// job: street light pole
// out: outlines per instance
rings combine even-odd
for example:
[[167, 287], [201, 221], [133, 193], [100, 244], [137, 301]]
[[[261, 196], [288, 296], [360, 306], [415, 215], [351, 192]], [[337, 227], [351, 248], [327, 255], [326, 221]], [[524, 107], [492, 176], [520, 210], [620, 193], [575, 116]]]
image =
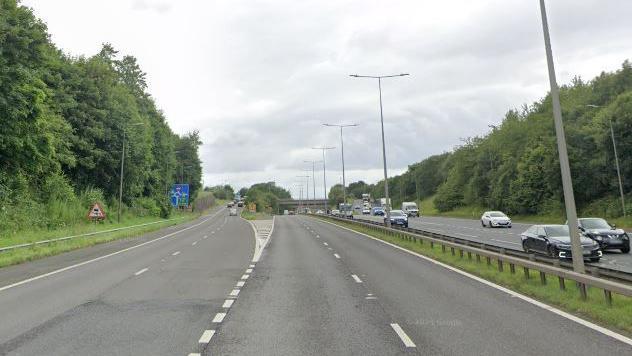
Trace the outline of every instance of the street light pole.
[[322, 161], [316, 161], [314, 160], [310, 161], [306, 160], [303, 162], [307, 163], [311, 163], [312, 165], [312, 170], [313, 188], [313, 198], [315, 201], [316, 197], [316, 193], [315, 188], [316, 190], [315, 177], [315, 163], [319, 163]]
[[300, 176], [295, 176], [298, 178], [307, 178], [306, 183], [306, 198], [307, 202], [306, 206], [309, 202], [309, 180], [310, 176], [308, 175], [304, 175]]
[[[617, 172], [619, 188], [623, 215], [625, 217], [627, 216], [625, 206], [624, 194], [623, 189], [619, 163], [616, 145], [613, 128], [611, 119], [608, 117], [609, 126], [613, 148], [616, 168]], [[588, 104], [587, 107], [596, 108], [601, 108], [598, 105]]]
[[328, 150], [336, 148], [334, 147], [315, 147], [311, 149], [318, 149], [322, 150], [323, 160], [322, 159], [323, 165], [323, 184], [324, 188], [325, 208], [325, 213], [327, 213], [328, 207], [328, 201], [326, 187], [326, 166], [325, 151]]
[[565, 204], [566, 213], [570, 236], [573, 268], [575, 272], [581, 273], [585, 273], [583, 255], [578, 228], [578, 223], [571, 176], [570, 167], [567, 151], [559, 94], [559, 90], [557, 85], [551, 47], [549, 31], [544, 0], [540, 0], [540, 5], [548, 70], [553, 108], [553, 112], [557, 141]]
[[324, 126], [333, 127], [339, 127], [340, 129], [341, 152], [342, 162], [342, 174], [343, 196], [343, 203], [347, 204], [346, 203], [346, 187], [345, 172], [344, 153], [343, 132], [343, 128], [348, 127], [353, 127], [360, 126], [357, 124], [346, 124], [348, 125], [340, 124], [329, 124], [325, 123]]
[[[124, 175], [124, 167], [126, 140], [126, 129], [124, 126], [123, 131], [123, 139], [122, 143], [121, 162], [120, 173], [119, 196], [119, 200], [117, 216], [117, 222], [120, 223], [121, 210], [122, 200], [122, 194]], [[144, 125], [144, 123], [140, 122], [139, 123], [135, 123], [128, 125], [128, 127], [135, 126]]]
[[384, 131], [383, 112], [382, 97], [381, 84], [381, 80], [384, 78], [400, 77], [410, 75], [407, 73], [401, 73], [403, 74], [380, 76], [367, 76], [354, 74], [349, 76], [357, 78], [365, 78], [378, 79], [379, 99], [380, 108], [381, 130], [382, 145], [383, 161], [383, 165], [385, 188], [385, 196], [386, 202], [385, 206], [386, 218], [386, 226], [390, 228], [391, 227], [390, 218], [390, 201], [388, 187], [388, 182], [387, 169], [385, 149], [385, 138]]

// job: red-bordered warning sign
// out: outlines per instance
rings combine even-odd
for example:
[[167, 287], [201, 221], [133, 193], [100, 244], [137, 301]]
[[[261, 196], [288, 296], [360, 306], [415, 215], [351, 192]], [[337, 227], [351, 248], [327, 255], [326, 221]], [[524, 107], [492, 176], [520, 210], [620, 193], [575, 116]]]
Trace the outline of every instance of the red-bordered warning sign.
[[106, 218], [106, 215], [104, 211], [100, 206], [98, 203], [94, 203], [88, 213], [87, 217], [91, 220], [102, 220]]

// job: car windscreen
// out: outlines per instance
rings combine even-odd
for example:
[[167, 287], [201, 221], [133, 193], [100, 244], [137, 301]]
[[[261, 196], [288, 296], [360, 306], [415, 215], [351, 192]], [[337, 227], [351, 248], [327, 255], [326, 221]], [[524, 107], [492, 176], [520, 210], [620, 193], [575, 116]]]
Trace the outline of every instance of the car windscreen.
[[492, 217], [506, 217], [506, 215], [502, 213], [498, 212], [493, 212], [489, 214]]
[[400, 211], [391, 211], [391, 214], [389, 214], [393, 217], [394, 215], [395, 217], [398, 216], [404, 216], [404, 214]]
[[548, 237], [549, 236], [569, 236], [569, 231], [568, 226], [564, 225], [560, 225], [558, 226], [546, 226], [545, 229]]
[[593, 218], [595, 219], [582, 219], [581, 222], [582, 227], [586, 229], [611, 229], [610, 225], [603, 219], [597, 218]]

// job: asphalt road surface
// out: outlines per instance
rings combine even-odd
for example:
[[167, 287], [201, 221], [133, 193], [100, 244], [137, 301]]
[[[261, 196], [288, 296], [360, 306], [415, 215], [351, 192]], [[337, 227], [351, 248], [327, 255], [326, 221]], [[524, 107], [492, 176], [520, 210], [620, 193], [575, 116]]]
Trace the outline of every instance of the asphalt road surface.
[[[468, 240], [506, 248], [509, 249], [522, 250], [520, 234], [529, 228], [532, 224], [513, 223], [513, 228], [496, 228], [482, 227], [480, 220], [423, 216], [418, 218], [417, 217], [409, 218], [409, 227], [452, 236]], [[615, 251], [605, 251], [603, 256], [599, 263], [590, 263], [593, 265], [598, 265], [625, 272], [632, 273], [632, 253], [624, 254], [617, 250]], [[360, 215], [354, 217], [359, 220], [366, 220], [383, 222], [383, 217], [378, 216]]]
[[[212, 215], [173, 229], [166, 229], [139, 240], [118, 241], [4, 269], [0, 273], [0, 354], [19, 355], [185, 355], [191, 352], [199, 352], [201, 347], [198, 341], [203, 331], [209, 327], [213, 314], [222, 310], [226, 297], [251, 261], [254, 250], [253, 231], [249, 223], [237, 217], [229, 217], [225, 208]], [[86, 261], [90, 262], [49, 276], [11, 287], [19, 274], [28, 278]], [[113, 255], [107, 254], [131, 247], [132, 249]]]
[[205, 350], [204, 355], [387, 355], [410, 354], [437, 355], [558, 355], [562, 349], [567, 354], [587, 355], [604, 354], [631, 354], [632, 347], [625, 343], [468, 277], [380, 242], [315, 219], [298, 216], [277, 217], [271, 241], [230, 312]]
[[266, 247], [257, 262], [252, 262], [255, 246], [254, 227], [239, 217], [229, 217], [224, 209], [214, 214], [174, 229], [166, 229], [142, 238], [100, 245], [0, 270], [0, 354], [19, 355], [422, 355], [557, 355], [561, 352], [576, 355], [632, 355], [632, 340], [604, 331], [589, 323], [572, 321], [561, 313], [537, 305], [514, 293], [502, 290], [484, 282], [384, 243], [313, 218], [298, 216], [277, 216], [271, 235], [265, 226], [257, 233]]

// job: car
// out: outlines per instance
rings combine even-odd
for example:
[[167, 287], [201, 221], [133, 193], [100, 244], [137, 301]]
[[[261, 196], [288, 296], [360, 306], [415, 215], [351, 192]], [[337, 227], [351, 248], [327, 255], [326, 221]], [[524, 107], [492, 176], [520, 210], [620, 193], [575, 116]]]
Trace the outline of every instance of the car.
[[238, 207], [243, 207], [244, 206], [244, 202], [243, 201], [239, 201], [237, 204]]
[[385, 212], [383, 208], [381, 207], [374, 207], [371, 209], [372, 215], [377, 216], [384, 216], [385, 214]]
[[623, 229], [616, 229], [616, 225], [610, 225], [605, 219], [599, 218], [580, 218], [578, 221], [578, 227], [582, 235], [587, 237], [597, 242], [602, 250], [619, 250], [623, 253], [630, 253], [630, 237]]
[[412, 202], [403, 202], [402, 204], [402, 208], [401, 210], [406, 213], [408, 217], [419, 217], [420, 213], [416, 203]]
[[227, 203], [227, 208], [231, 208], [235, 205], [234, 204], [232, 201]]
[[318, 210], [317, 209], [316, 214], [321, 215], [325, 214], [324, 213], [323, 210]]
[[362, 214], [365, 215], [370, 215], [371, 213], [371, 209], [367, 207], [366, 207], [362, 210]]
[[[534, 225], [521, 234], [522, 245], [524, 252], [534, 252], [547, 255], [551, 257], [562, 259], [568, 259], [572, 258], [571, 245], [569, 229], [567, 225]], [[591, 239], [580, 235], [580, 239], [583, 252], [583, 257], [597, 263], [602, 256], [602, 251], [598, 243]]]
[[[390, 212], [390, 221], [392, 226], [395, 225], [397, 226], [408, 227], [408, 217], [406, 213], [405, 213], [401, 210], [393, 210], [391, 211]], [[386, 216], [384, 219], [384, 223], [386, 224], [387, 220]]]
[[335, 216], [339, 216], [340, 215], [340, 211], [337, 209], [332, 209], [331, 211], [331, 215]]
[[237, 209], [233, 207], [234, 208], [230, 208], [229, 211], [229, 216], [237, 216]]
[[507, 215], [500, 211], [486, 211], [481, 217], [481, 223], [483, 227], [487, 226], [491, 228], [496, 227], [506, 227], [511, 228], [512, 224], [511, 220]]
[[289, 215], [295, 215], [295, 211], [294, 210], [290, 210], [289, 213]]

